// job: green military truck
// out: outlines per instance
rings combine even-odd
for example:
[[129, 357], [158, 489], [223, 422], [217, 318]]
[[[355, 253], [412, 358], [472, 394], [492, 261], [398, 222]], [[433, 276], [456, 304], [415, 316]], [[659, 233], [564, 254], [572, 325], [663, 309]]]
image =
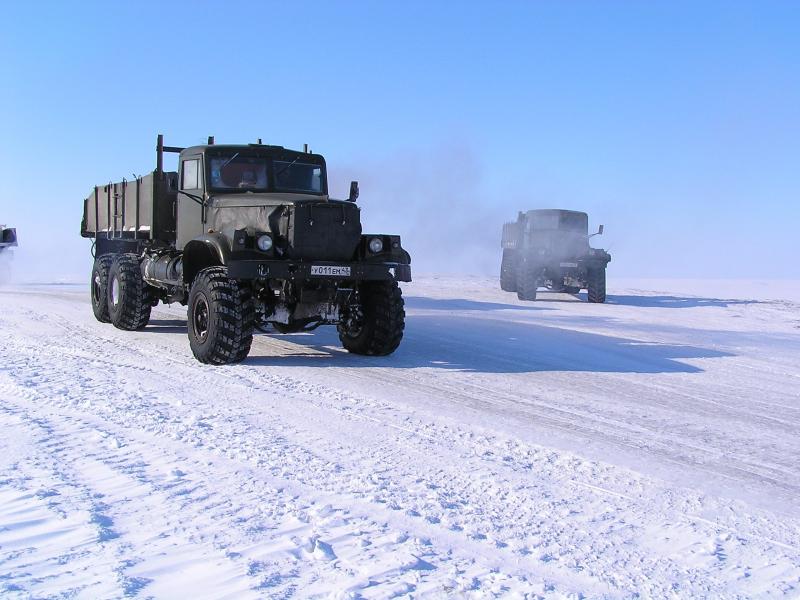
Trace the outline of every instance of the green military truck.
[[[159, 134], [156, 147], [156, 169], [148, 175], [96, 187], [84, 201], [81, 236], [93, 239], [94, 262], [90, 287], [94, 317], [124, 330], [140, 330], [148, 324], [151, 308], [161, 302], [188, 305], [188, 336], [193, 355], [203, 363], [223, 364], [241, 361], [249, 354], [254, 329], [290, 332], [309, 330], [325, 324], [336, 325], [343, 347], [354, 354], [389, 355], [400, 345], [404, 328], [404, 303], [398, 283], [411, 281], [410, 255], [403, 249], [399, 235], [362, 233], [357, 182], [351, 182], [349, 199], [337, 200], [329, 197], [326, 164], [322, 155], [260, 143], [236, 145], [215, 144], [210, 136], [207, 144], [184, 148], [165, 146]], [[163, 159], [165, 151], [179, 154], [177, 172], [164, 172]]]
[[588, 216], [585, 212], [557, 209], [540, 209], [519, 213], [516, 221], [504, 224], [501, 242], [503, 251], [500, 280], [501, 290], [517, 293], [519, 299], [531, 301], [536, 299], [538, 288], [543, 287], [552, 291], [576, 294], [582, 289], [587, 289], [589, 303], [603, 303], [606, 299], [606, 268], [612, 256], [604, 250], [590, 247], [589, 238], [603, 233], [603, 226], [594, 234], [588, 234]]

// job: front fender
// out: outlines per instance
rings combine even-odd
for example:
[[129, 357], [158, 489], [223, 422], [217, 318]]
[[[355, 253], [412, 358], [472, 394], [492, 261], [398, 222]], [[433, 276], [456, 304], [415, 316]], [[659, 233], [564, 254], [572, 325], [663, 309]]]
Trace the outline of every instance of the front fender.
[[226, 266], [230, 260], [231, 248], [229, 240], [222, 233], [212, 233], [203, 235], [188, 242], [183, 250], [183, 277], [185, 285], [190, 285], [198, 273], [203, 269], [213, 266]]

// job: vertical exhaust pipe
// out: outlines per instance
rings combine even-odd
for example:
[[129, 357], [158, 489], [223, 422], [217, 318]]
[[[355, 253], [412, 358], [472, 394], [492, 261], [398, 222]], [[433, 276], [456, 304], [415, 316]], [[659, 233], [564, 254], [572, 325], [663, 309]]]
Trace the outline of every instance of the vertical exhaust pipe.
[[164, 149], [163, 142], [163, 134], [158, 134], [157, 139], [157, 148], [156, 146], [157, 153], [157, 160], [156, 171], [159, 175], [163, 173], [163, 153]]

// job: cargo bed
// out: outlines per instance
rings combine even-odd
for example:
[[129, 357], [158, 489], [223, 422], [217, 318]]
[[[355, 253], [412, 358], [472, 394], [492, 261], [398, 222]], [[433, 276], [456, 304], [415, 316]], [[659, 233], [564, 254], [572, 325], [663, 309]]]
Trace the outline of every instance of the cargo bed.
[[84, 212], [80, 231], [83, 237], [125, 240], [144, 240], [148, 239], [175, 240], [175, 205], [177, 194], [177, 172], [156, 172], [134, 179], [95, 187], [93, 191], [84, 201]]

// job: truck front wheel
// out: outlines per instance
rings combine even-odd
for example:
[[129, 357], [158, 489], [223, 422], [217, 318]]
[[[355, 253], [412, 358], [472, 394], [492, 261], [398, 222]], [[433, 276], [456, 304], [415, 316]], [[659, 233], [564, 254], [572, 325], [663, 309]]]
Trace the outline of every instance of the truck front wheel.
[[151, 308], [151, 300], [147, 283], [143, 279], [138, 257], [134, 254], [120, 254], [115, 256], [110, 266], [108, 273], [106, 297], [109, 319], [114, 326], [120, 329], [130, 331], [143, 329], [149, 323]]
[[385, 356], [394, 352], [402, 340], [405, 320], [404, 303], [401, 291], [396, 281], [367, 282], [360, 285], [359, 300], [347, 307], [342, 321], [337, 327], [341, 343], [347, 351], [355, 354], [375, 356]]
[[517, 291], [517, 261], [516, 252], [513, 250], [503, 250], [502, 262], [501, 262], [500, 285], [502, 291], [513, 292]]
[[90, 287], [91, 302], [94, 315], [98, 321], [105, 323], [111, 322], [108, 309], [108, 280], [109, 270], [114, 258], [113, 255], [106, 254], [97, 257], [94, 262], [91, 276]]
[[600, 269], [592, 269], [588, 271], [587, 280], [588, 302], [593, 303], [604, 303], [606, 300], [606, 270], [602, 268]]
[[517, 295], [519, 300], [530, 301], [536, 300], [539, 275], [541, 268], [532, 263], [526, 261], [519, 265], [517, 272]]
[[251, 290], [229, 277], [226, 267], [209, 267], [199, 272], [192, 285], [188, 305], [188, 333], [191, 349], [195, 357], [202, 363], [220, 365], [239, 362], [245, 359], [249, 353], [252, 344], [255, 313]]

